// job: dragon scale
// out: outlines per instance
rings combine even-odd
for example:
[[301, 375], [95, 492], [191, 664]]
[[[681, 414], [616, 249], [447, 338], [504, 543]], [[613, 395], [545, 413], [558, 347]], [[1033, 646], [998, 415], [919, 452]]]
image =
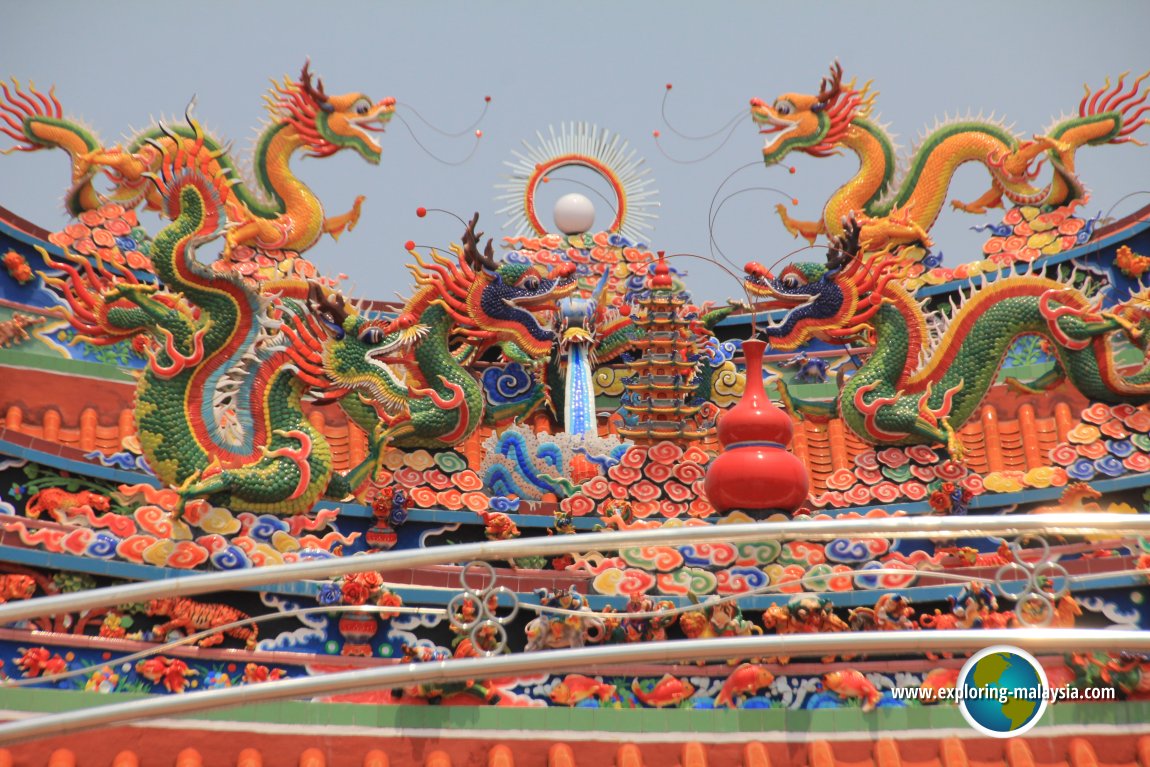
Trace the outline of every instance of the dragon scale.
[[[818, 221], [791, 220], [782, 204], [776, 208], [788, 230], [813, 242], [821, 234], [833, 238], [843, 234], [842, 219], [856, 213], [863, 227], [860, 243], [866, 251], [876, 251], [912, 244], [930, 247], [929, 231], [941, 212], [953, 175], [961, 165], [972, 162], [982, 164], [990, 174], [991, 188], [971, 203], [952, 201], [953, 208], [979, 214], [1008, 202], [1050, 210], [1085, 198], [1085, 191], [1075, 172], [1075, 154], [1080, 147], [1131, 142], [1133, 133], [1145, 123], [1147, 93], [1137, 90], [1150, 73], [1140, 76], [1126, 89], [1124, 76], [1115, 86], [1087, 92], [1075, 116], [1059, 120], [1043, 134], [1024, 141], [995, 122], [967, 119], [946, 123], [932, 131], [914, 150], [902, 175], [896, 178], [896, 154], [893, 140], [883, 127], [869, 118], [875, 95], [869, 92], [869, 83], [861, 88], [842, 83], [842, 68], [836, 63], [817, 94], [785, 93], [770, 105], [758, 98], [751, 101], [751, 115], [767, 139], [762, 154], [767, 165], [778, 163], [795, 150], [821, 158], [848, 150], [856, 155], [860, 166], [855, 175], [830, 196]], [[1045, 185], [1035, 186], [1042, 161], [1050, 162], [1051, 178]]]
[[[298, 80], [275, 83], [266, 100], [271, 120], [256, 142], [251, 162], [253, 183], [248, 182], [228, 144], [185, 127], [151, 127], [136, 134], [122, 146], [105, 146], [87, 127], [63, 117], [63, 109], [54, 95], [0, 83], [5, 98], [0, 101], [0, 131], [17, 141], [16, 150], [35, 151], [59, 147], [70, 156], [72, 184], [65, 197], [66, 207], [74, 217], [112, 201], [129, 208], [141, 205], [158, 212], [165, 205], [161, 195], [148, 180], [163, 164], [200, 141], [210, 154], [208, 173], [224, 175], [231, 180], [223, 192], [228, 221], [236, 225], [225, 234], [228, 249], [238, 245], [304, 252], [326, 232], [336, 238], [357, 223], [362, 197], [358, 198], [350, 212], [326, 218], [320, 200], [290, 168], [291, 160], [302, 152], [310, 156], [325, 157], [349, 148], [374, 165], [380, 161], [380, 148], [367, 132], [381, 131], [394, 112], [394, 98], [373, 102], [361, 93], [328, 95], [321, 80], [314, 80], [306, 64]], [[103, 194], [94, 184], [101, 173], [111, 182], [111, 189]]]
[[1150, 400], [1150, 365], [1128, 372], [1117, 363], [1115, 342], [1120, 332], [1144, 351], [1150, 322], [1144, 292], [1107, 311], [1102, 311], [1079, 290], [1035, 274], [1006, 278], [982, 287], [954, 310], [941, 337], [933, 339], [925, 310], [899, 282], [905, 266], [893, 255], [858, 255], [861, 224], [848, 219], [845, 237], [835, 240], [826, 264], [791, 263], [777, 277], [758, 264], [748, 264], [745, 285], [750, 293], [765, 300], [758, 309], [785, 310], [785, 315], [764, 330], [767, 341], [780, 350], [794, 350], [815, 338], [833, 343], [872, 342], [875, 351], [840, 390], [836, 407], [850, 428], [867, 443], [896, 445], [945, 442], [956, 451], [955, 431], [973, 415], [994, 382], [1012, 344], [1021, 335], [1045, 337], [1053, 350], [1060, 373], [1087, 397], [1105, 402]]
[[[113, 272], [75, 256], [74, 264], [56, 264], [68, 278], [46, 277], [69, 301], [71, 323], [96, 344], [139, 336], [149, 360], [137, 386], [135, 412], [141, 447], [160, 480], [180, 488], [182, 499], [205, 497], [234, 509], [284, 514], [306, 512], [322, 494], [343, 498], [371, 475], [383, 445], [374, 441], [368, 459], [344, 476], [334, 475], [331, 451], [322, 434], [309, 423], [301, 403], [305, 394], [321, 394], [335, 401], [353, 392], [377, 399], [377, 412], [398, 409], [403, 400], [394, 390], [402, 385], [378, 355], [402, 352], [425, 331], [422, 327], [403, 328], [366, 319], [348, 311], [343, 300], [316, 285], [276, 284], [274, 294], [246, 286], [236, 275], [215, 272], [195, 259], [197, 247], [219, 236], [224, 220], [225, 177], [213, 173], [212, 156], [198, 137], [187, 154], [164, 165], [157, 180], [171, 222], [153, 240], [153, 258], [160, 286], [140, 284], [128, 271]], [[362, 404], [351, 398], [360, 421]]]
[[[1081, 294], [1047, 278], [1029, 276], [1006, 280], [987, 287], [962, 304], [943, 336], [931, 345], [924, 314], [912, 297], [900, 287], [888, 288], [883, 305], [873, 318], [875, 352], [859, 371], [844, 384], [839, 396], [838, 409], [850, 428], [867, 441], [890, 445], [949, 441], [948, 429], [957, 429], [972, 416], [995, 381], [1012, 343], [1021, 335], [1039, 335], [1049, 340], [1061, 369], [1076, 388], [1091, 399], [1108, 402], [1150, 399], [1150, 372], [1145, 368], [1129, 376], [1122, 373], [1114, 362], [1113, 332], [1123, 330], [1121, 320], [1094, 312]], [[1067, 311], [1054, 318], [1060, 307]]]

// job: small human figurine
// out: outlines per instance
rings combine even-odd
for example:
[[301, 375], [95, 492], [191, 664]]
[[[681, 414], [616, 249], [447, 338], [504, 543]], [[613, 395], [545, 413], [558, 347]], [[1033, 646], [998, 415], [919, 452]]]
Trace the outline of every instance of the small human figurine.
[[623, 529], [634, 522], [634, 512], [629, 500], [612, 498], [605, 501], [599, 506], [599, 512], [605, 523], [605, 528]]
[[762, 633], [762, 629], [744, 618], [735, 601], [720, 602], [713, 597], [701, 605], [701, 610], [684, 613], [680, 616], [680, 625], [687, 638], [702, 638], [732, 636], [743, 636]]
[[574, 534], [576, 531], [571, 514], [560, 509], [554, 512], [554, 525], [553, 530], [548, 530], [550, 535], [552, 532], [560, 534]]
[[[618, 622], [623, 641], [629, 643], [644, 641], [662, 641], [667, 639], [666, 629], [675, 622], [675, 617], [659, 616], [652, 616], [640, 618], [626, 617]], [[648, 613], [673, 609], [674, 604], [668, 600], [655, 601], [639, 592], [632, 592], [624, 609], [625, 613]]]
[[877, 600], [874, 610], [876, 627], [879, 631], [900, 630], [913, 630], [918, 628], [918, 624], [913, 619], [915, 612], [906, 598], [900, 594], [885, 594]]
[[494, 541], [507, 540], [519, 537], [521, 533], [514, 521], [506, 514], [499, 512], [490, 512], [480, 511], [479, 514], [484, 522], [484, 531], [488, 540]]
[[977, 583], [972, 583], [960, 592], [959, 597], [950, 599], [952, 612], [957, 620], [956, 627], [961, 629], [980, 628], [995, 628], [1004, 627], [1009, 624], [1014, 614], [1000, 612], [997, 599], [990, 588]]
[[585, 616], [573, 613], [590, 612], [590, 608], [574, 586], [552, 592], [541, 588], [535, 591], [542, 607], [557, 608], [566, 612], [560, 613], [544, 612], [528, 623], [525, 629], [527, 639], [525, 650], [530, 651], [571, 647], [577, 648], [589, 643], [600, 643], [607, 637], [605, 620], [589, 615]]

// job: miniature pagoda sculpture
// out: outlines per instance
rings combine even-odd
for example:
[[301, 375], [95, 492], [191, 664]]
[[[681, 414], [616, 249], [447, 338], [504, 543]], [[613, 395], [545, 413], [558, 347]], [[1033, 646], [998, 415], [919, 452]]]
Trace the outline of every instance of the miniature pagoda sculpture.
[[627, 363], [632, 373], [624, 381], [627, 391], [623, 397], [624, 425], [619, 428], [619, 434], [642, 443], [651, 443], [664, 440], [684, 442], [706, 437], [713, 427], [702, 422], [700, 411], [705, 403], [695, 397], [697, 386], [696, 375], [700, 357], [696, 335], [682, 309], [686, 300], [675, 292], [669, 268], [661, 251], [653, 274], [648, 278], [646, 295], [638, 301], [634, 322], [641, 329], [641, 337], [633, 342], [643, 356]]

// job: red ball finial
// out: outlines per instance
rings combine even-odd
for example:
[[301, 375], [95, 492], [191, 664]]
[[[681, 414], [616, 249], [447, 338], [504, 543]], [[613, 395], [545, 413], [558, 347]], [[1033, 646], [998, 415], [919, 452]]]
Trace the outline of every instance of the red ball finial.
[[424, 207], [418, 207], [416, 211], [417, 217], [424, 218], [427, 214], [427, 209]]
[[665, 85], [666, 90], [670, 91], [672, 88], [672, 83], [666, 83], [666, 87]]
[[490, 103], [492, 99], [493, 98], [489, 95], [488, 95], [484, 97], [484, 99], [486, 103]]
[[483, 134], [482, 131], [477, 129], [475, 132], [475, 134], [477, 138], [481, 138]]
[[655, 266], [653, 277], [650, 279], [649, 286], [653, 289], [670, 289], [672, 285], [669, 266], [665, 261], [665, 251], [658, 251], [658, 260]]
[[661, 134], [659, 130], [654, 130], [652, 135], [656, 138], [659, 138]]
[[794, 174], [796, 173], [796, 169], [793, 165], [788, 168], [789, 173], [793, 175]]
[[405, 242], [405, 249], [410, 251], [415, 250], [416, 244], [413, 240], [409, 240]]

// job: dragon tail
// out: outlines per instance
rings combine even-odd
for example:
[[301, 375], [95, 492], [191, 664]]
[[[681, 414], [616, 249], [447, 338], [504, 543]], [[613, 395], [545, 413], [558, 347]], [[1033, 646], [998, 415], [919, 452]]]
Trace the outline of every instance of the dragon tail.
[[174, 222], [171, 227], [186, 236], [188, 224], [195, 226], [193, 236], [197, 239], [208, 239], [221, 233], [226, 221], [225, 201], [230, 182], [218, 162], [219, 153], [205, 149], [205, 136], [200, 124], [188, 115], [187, 119], [194, 132], [194, 139], [184, 139], [174, 134], [168, 134], [179, 146], [179, 150], [165, 152], [157, 174], [151, 177], [163, 199], [163, 213]]
[[[78, 339], [97, 346], [105, 346], [129, 339], [146, 331], [151, 322], [131, 298], [133, 291], [149, 289], [127, 268], [98, 259], [92, 262], [82, 256], [65, 251], [65, 262], [58, 262], [44, 249], [36, 247], [46, 265], [59, 274], [39, 273], [44, 282], [55, 289], [67, 304], [57, 311], [77, 332]], [[172, 297], [157, 295], [154, 299], [175, 310], [176, 304]]]
[[1103, 140], [1093, 140], [1088, 143], [1108, 143], [1115, 144], [1131, 142], [1142, 144], [1132, 135], [1149, 121], [1144, 115], [1150, 111], [1150, 88], [1138, 92], [1139, 87], [1150, 75], [1149, 70], [1135, 79], [1128, 89], [1124, 90], [1126, 74], [1121, 75], [1115, 87], [1111, 88], [1108, 81], [1104, 87], [1093, 92], [1086, 86], [1084, 95], [1079, 105], [1079, 117], [1084, 118], [1102, 115], [1113, 115], [1116, 124], [1110, 134]]
[[1086, 197], [1086, 191], [1075, 171], [1075, 154], [1082, 146], [1095, 146], [1107, 144], [1143, 143], [1132, 136], [1149, 121], [1145, 116], [1150, 110], [1150, 88], [1139, 91], [1139, 87], [1150, 75], [1148, 71], [1134, 79], [1130, 86], [1126, 88], [1126, 74], [1121, 75], [1113, 87], [1108, 78], [1103, 87], [1092, 91], [1087, 85], [1076, 115], [1061, 120], [1049, 129], [1046, 136], [1036, 136], [1036, 145], [1047, 149], [1054, 175], [1045, 203], [1052, 206], [1062, 205]]
[[102, 201], [92, 182], [97, 172], [88, 157], [101, 148], [100, 142], [91, 132], [74, 122], [63, 118], [63, 110], [52, 89], [46, 94], [38, 91], [30, 82], [26, 91], [17, 80], [13, 79], [12, 84], [0, 81], [0, 90], [4, 94], [0, 101], [0, 132], [14, 140], [17, 144], [1, 153], [6, 154], [18, 151], [29, 152], [52, 148], [61, 148], [70, 156], [72, 184], [65, 197], [65, 204], [70, 214], [77, 216], [84, 211], [99, 207]]

